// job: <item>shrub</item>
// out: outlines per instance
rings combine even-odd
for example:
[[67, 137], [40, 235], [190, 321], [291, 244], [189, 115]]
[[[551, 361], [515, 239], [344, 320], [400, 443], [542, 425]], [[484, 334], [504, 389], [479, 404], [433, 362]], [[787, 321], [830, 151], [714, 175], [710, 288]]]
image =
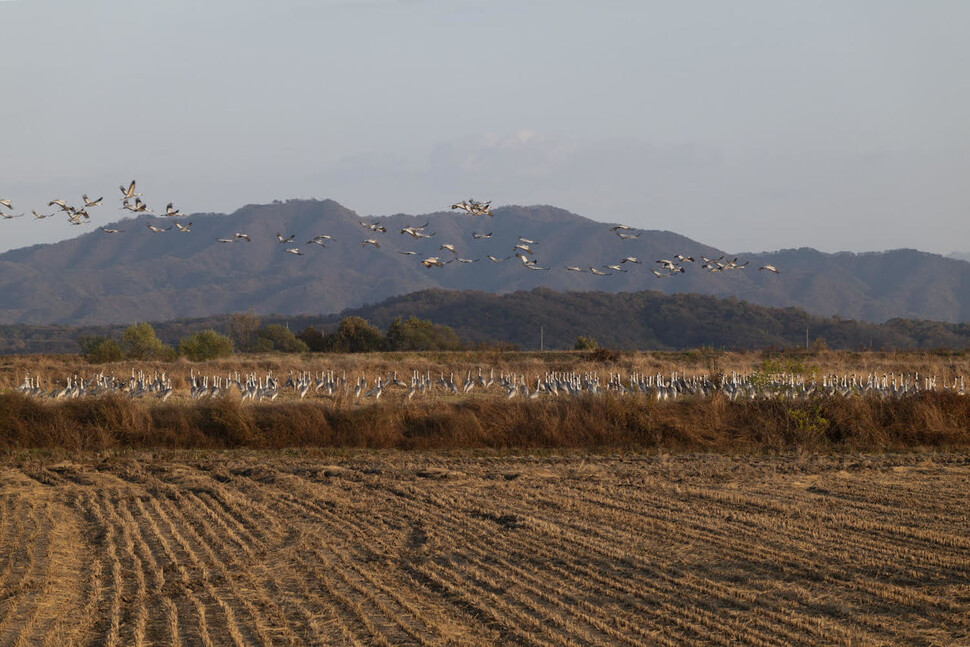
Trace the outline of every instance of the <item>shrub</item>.
[[326, 350], [326, 340], [324, 335], [312, 326], [310, 326], [296, 335], [297, 338], [305, 343], [311, 352], [322, 352]]
[[405, 320], [397, 316], [390, 325], [385, 338], [385, 345], [388, 350], [397, 351], [447, 350], [460, 350], [461, 344], [457, 335], [450, 327], [435, 324], [427, 320], [422, 320], [413, 316]]
[[233, 344], [230, 338], [211, 329], [206, 329], [182, 339], [178, 346], [179, 353], [194, 361], [203, 361], [231, 355], [233, 351]]
[[379, 329], [360, 317], [353, 316], [344, 318], [340, 323], [336, 332], [326, 336], [325, 341], [325, 349], [330, 352], [347, 352], [354, 353], [379, 351], [383, 346], [384, 342]]
[[264, 351], [274, 350], [285, 353], [301, 353], [310, 352], [307, 344], [300, 340], [286, 327], [278, 324], [271, 324], [262, 328], [257, 331], [257, 339], [253, 350]]
[[257, 339], [256, 334], [260, 326], [260, 318], [251, 312], [249, 313], [238, 313], [232, 314], [227, 325], [227, 333], [234, 343], [235, 347], [243, 351], [251, 351], [256, 343]]
[[175, 354], [173, 349], [165, 345], [157, 336], [153, 328], [150, 324], [143, 322], [129, 326], [122, 334], [121, 345], [126, 357], [130, 359], [173, 359]]
[[78, 339], [78, 343], [82, 355], [86, 361], [94, 364], [116, 362], [124, 359], [124, 353], [119, 345], [113, 340], [107, 337], [91, 336]]
[[594, 350], [598, 348], [598, 344], [594, 338], [590, 336], [578, 336], [574, 344], [574, 350]]

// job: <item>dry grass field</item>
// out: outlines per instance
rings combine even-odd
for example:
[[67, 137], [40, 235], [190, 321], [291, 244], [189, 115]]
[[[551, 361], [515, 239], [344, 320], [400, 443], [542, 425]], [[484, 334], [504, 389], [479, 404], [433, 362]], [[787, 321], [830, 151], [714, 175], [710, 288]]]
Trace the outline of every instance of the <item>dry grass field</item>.
[[0, 460], [0, 645], [729, 645], [970, 645], [970, 461], [965, 454], [939, 454], [739, 457], [481, 453], [325, 452], [312, 450], [280, 453], [246, 451], [77, 454], [69, 461], [25, 453]]
[[736, 371], [746, 373], [762, 370], [767, 361], [786, 368], [793, 364], [806, 373], [858, 374], [919, 372], [924, 375], [936, 375], [944, 382], [961, 375], [970, 376], [970, 351], [854, 352], [850, 351], [786, 352], [752, 351], [735, 352], [701, 348], [682, 351], [631, 351], [607, 352], [605, 361], [594, 353], [565, 351], [530, 352], [476, 351], [444, 352], [388, 352], [345, 354], [318, 353], [305, 355], [267, 354], [242, 354], [223, 359], [204, 362], [191, 362], [183, 358], [173, 362], [147, 361], [125, 361], [108, 364], [89, 364], [77, 355], [0, 355], [0, 392], [18, 386], [26, 374], [43, 376], [47, 383], [60, 381], [74, 373], [89, 375], [99, 372], [125, 377], [133, 368], [149, 374], [167, 372], [177, 389], [186, 389], [190, 371], [203, 375], [223, 375], [253, 371], [263, 374], [269, 371], [283, 379], [291, 372], [334, 370], [338, 374], [372, 376], [397, 370], [405, 380], [413, 370], [434, 375], [453, 373], [460, 377], [480, 367], [530, 376], [549, 371], [597, 372], [605, 376], [612, 371], [627, 375], [635, 371], [646, 374], [675, 372], [686, 375]]

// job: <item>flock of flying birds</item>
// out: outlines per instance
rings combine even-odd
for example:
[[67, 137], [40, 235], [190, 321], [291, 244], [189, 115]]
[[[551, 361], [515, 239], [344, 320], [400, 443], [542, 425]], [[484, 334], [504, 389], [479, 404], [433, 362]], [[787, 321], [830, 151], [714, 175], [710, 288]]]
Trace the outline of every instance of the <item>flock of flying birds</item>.
[[[516, 257], [527, 270], [547, 271], [553, 268], [541, 266], [535, 256], [535, 249], [540, 242], [520, 236], [510, 255], [504, 257], [484, 256], [490, 263], [499, 263]], [[92, 215], [87, 210], [103, 206], [103, 196], [92, 200], [85, 193], [82, 197], [84, 206], [79, 208], [68, 204], [64, 199], [52, 199], [47, 206], [57, 206], [72, 225], [86, 225]], [[669, 259], [655, 260], [656, 268], [650, 271], [656, 278], [672, 278], [685, 272], [685, 264], [696, 263], [695, 257], [678, 254]], [[451, 256], [432, 255], [419, 260], [425, 268], [441, 267], [452, 262], [465, 264], [479, 262], [479, 258], [461, 258], [454, 244], [442, 243], [437, 252], [449, 252]], [[564, 270], [602, 276], [626, 272], [626, 264], [643, 264], [637, 257], [627, 256], [618, 262], [597, 267], [566, 266]], [[136, 192], [136, 181], [132, 180], [127, 186], [120, 186], [122, 209], [135, 213], [154, 213], [141, 198], [143, 194]], [[152, 234], [164, 233], [176, 228], [179, 233], [190, 233], [192, 222], [183, 223], [177, 219], [186, 216], [169, 202], [160, 216], [174, 218], [170, 227], [159, 227], [152, 224], [144, 225]], [[726, 261], [724, 256], [714, 259], [701, 256], [701, 268], [709, 273], [744, 270], [750, 261], [739, 262], [738, 258]], [[452, 210], [460, 210], [471, 216], [492, 216], [491, 201], [483, 202], [470, 199], [450, 205]], [[405, 227], [400, 230], [400, 235], [409, 235], [413, 240], [431, 239], [436, 233], [425, 233], [429, 223], [419, 226]], [[641, 235], [625, 225], [614, 225], [610, 230], [621, 240], [635, 240]], [[0, 199], [0, 218], [9, 220], [21, 217], [25, 214], [14, 214], [11, 199]], [[216, 239], [221, 245], [252, 241], [251, 236], [242, 232], [237, 232], [230, 236]], [[387, 228], [383, 224], [360, 221], [360, 225], [371, 234], [387, 234]], [[328, 242], [337, 242], [331, 235], [321, 233], [304, 244], [325, 247]], [[382, 248], [378, 237], [362, 239], [361, 247]], [[278, 244], [292, 245], [296, 236], [276, 233]], [[287, 246], [283, 252], [299, 256], [305, 255], [298, 246]], [[99, 230], [108, 235], [122, 234], [124, 230], [101, 226]], [[493, 234], [473, 232], [472, 240], [483, 240], [491, 238]], [[36, 220], [54, 217], [57, 212], [46, 214], [33, 212]], [[763, 265], [758, 270], [780, 273], [774, 265]], [[397, 253], [409, 256], [418, 256], [418, 251], [402, 250]]]

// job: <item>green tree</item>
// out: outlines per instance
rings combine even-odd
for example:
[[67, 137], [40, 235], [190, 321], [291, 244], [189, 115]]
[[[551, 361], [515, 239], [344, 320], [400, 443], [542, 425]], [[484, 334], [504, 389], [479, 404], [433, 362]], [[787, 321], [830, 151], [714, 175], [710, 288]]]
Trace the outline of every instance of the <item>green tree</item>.
[[598, 344], [594, 338], [590, 336], [578, 336], [574, 344], [574, 350], [594, 350], [598, 348]]
[[149, 359], [166, 359], [174, 355], [174, 351], [159, 340], [152, 326], [145, 322], [129, 326], [123, 331], [121, 339], [121, 347], [127, 358], [140, 360]]
[[178, 347], [179, 353], [194, 361], [203, 361], [231, 355], [233, 351], [233, 342], [228, 336], [222, 335], [211, 329], [206, 329], [184, 338], [180, 342]]
[[77, 342], [80, 348], [82, 356], [90, 363], [107, 363], [120, 361], [124, 359], [124, 353], [119, 345], [113, 340], [109, 338], [100, 336], [86, 336], [78, 339]]
[[325, 347], [330, 352], [348, 352], [353, 353], [378, 351], [383, 347], [383, 339], [379, 329], [360, 317], [353, 316], [344, 318], [339, 324], [336, 332], [325, 337]]
[[307, 344], [296, 338], [290, 330], [283, 325], [275, 324], [271, 324], [259, 329], [256, 334], [257, 339], [253, 349], [260, 351], [272, 350], [285, 353], [304, 353], [309, 351]]
[[458, 350], [462, 347], [460, 341], [454, 330], [446, 326], [434, 324], [430, 321], [412, 316], [405, 321], [400, 317], [395, 318], [389, 326], [385, 339], [385, 345], [388, 350], [400, 351], [409, 350]]

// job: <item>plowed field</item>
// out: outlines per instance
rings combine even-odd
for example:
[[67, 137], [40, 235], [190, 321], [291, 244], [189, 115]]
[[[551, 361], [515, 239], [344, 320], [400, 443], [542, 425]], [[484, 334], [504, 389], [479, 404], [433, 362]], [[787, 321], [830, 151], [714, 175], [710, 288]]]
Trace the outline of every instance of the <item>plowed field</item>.
[[669, 645], [970, 644], [970, 458], [957, 455], [807, 458], [584, 456], [358, 453], [307, 455], [196, 452], [126, 455], [61, 462], [8, 459], [0, 464], [0, 645]]

